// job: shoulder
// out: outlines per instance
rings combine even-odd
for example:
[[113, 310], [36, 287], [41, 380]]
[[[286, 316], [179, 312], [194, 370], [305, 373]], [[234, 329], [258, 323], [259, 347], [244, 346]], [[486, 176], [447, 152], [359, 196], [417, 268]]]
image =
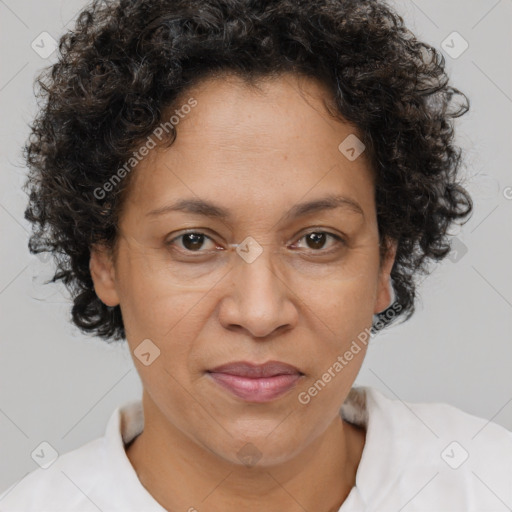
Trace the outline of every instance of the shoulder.
[[61, 455], [46, 469], [39, 468], [26, 475], [0, 494], [0, 511], [5, 512], [53, 512], [75, 510], [85, 511], [98, 509], [87, 498], [88, 492], [96, 487], [105, 478], [104, 449], [104, 437], [89, 442], [78, 448]]
[[375, 468], [367, 471], [368, 476], [377, 468], [387, 473], [386, 482], [390, 489], [403, 489], [403, 494], [397, 504], [402, 503], [408, 492], [412, 497], [414, 489], [421, 491], [415, 499], [416, 504], [422, 503], [446, 507], [451, 505], [453, 510], [475, 511], [487, 508], [494, 510], [506, 510], [504, 503], [512, 506], [512, 432], [493, 422], [468, 413], [445, 403], [419, 403], [405, 401], [398, 398], [389, 398], [374, 388], [365, 387], [357, 389], [363, 390], [368, 420], [367, 440], [372, 452], [367, 457]]
[[503, 436], [505, 440], [511, 438], [512, 432], [501, 426], [489, 420], [468, 413], [447, 403], [439, 402], [414, 402], [403, 400], [397, 397], [390, 398], [376, 388], [364, 386], [355, 389], [363, 392], [368, 410], [371, 410], [374, 414], [378, 411], [391, 422], [400, 423], [416, 423], [415, 418], [428, 429], [428, 425], [424, 423], [429, 420], [442, 430], [446, 429], [467, 431], [476, 428], [478, 431], [481, 427], [484, 437], [489, 435], [483, 430], [488, 428], [499, 435]]
[[144, 420], [141, 400], [133, 400], [116, 408], [108, 421], [104, 436], [93, 440], [74, 450], [61, 454], [53, 463], [45, 465], [46, 469], [40, 468], [28, 474], [0, 494], [0, 512], [96, 512], [100, 510], [112, 512], [145, 511], [165, 512], [141, 484], [135, 471], [126, 454], [125, 445], [143, 430]]

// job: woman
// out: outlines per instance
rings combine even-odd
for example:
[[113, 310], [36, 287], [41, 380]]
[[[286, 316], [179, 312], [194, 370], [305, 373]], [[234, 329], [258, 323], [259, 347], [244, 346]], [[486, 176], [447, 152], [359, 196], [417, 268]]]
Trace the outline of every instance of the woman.
[[406, 404], [388, 399], [374, 388], [352, 387], [364, 358], [370, 334], [414, 313], [415, 277], [449, 253], [448, 227], [469, 217], [473, 202], [458, 180], [460, 150], [453, 145], [453, 119], [468, 111], [467, 97], [448, 84], [442, 56], [405, 29], [401, 18], [378, 0], [355, 1], [123, 0], [108, 5], [96, 1], [81, 13], [76, 29], [61, 38], [59, 61], [40, 82], [45, 99], [26, 147], [30, 200], [25, 216], [35, 225], [30, 251], [59, 253], [56, 280], [62, 279], [73, 293], [73, 322], [84, 331], [107, 340], [126, 339], [144, 387], [142, 400], [125, 404], [113, 413], [104, 436], [55, 459], [6, 490], [0, 498], [2, 511], [179, 511], [270, 511], [505, 510], [511, 506], [512, 434], [502, 427], [443, 404]]

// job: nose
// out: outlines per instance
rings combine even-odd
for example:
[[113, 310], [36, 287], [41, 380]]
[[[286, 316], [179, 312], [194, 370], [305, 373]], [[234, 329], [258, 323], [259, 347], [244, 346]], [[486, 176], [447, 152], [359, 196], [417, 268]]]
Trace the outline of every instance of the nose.
[[251, 337], [268, 338], [278, 330], [283, 331], [291, 328], [296, 325], [299, 316], [296, 304], [296, 295], [279, 271], [273, 265], [271, 255], [272, 251], [264, 250], [255, 260], [249, 263], [240, 258], [230, 274], [229, 284], [222, 299], [219, 312], [219, 320], [226, 329], [232, 329], [246, 330]]

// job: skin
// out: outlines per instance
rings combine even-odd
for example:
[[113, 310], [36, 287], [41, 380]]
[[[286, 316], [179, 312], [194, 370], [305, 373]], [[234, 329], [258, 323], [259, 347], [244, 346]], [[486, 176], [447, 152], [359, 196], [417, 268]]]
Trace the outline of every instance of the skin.
[[[178, 137], [170, 148], [156, 148], [135, 168], [119, 223], [120, 236], [115, 256], [98, 244], [91, 252], [90, 269], [97, 295], [108, 306], [120, 305], [132, 354], [142, 340], [151, 339], [161, 353], [148, 367], [132, 357], [143, 384], [144, 431], [125, 450], [143, 485], [166, 510], [251, 511], [337, 511], [353, 487], [366, 433], [341, 419], [339, 412], [365, 357], [365, 347], [305, 406], [298, 401], [298, 393], [309, 389], [348, 348], [361, 332], [372, 325], [372, 315], [385, 309], [391, 302], [389, 277], [397, 246], [391, 243], [386, 258], [379, 260], [379, 244], [372, 170], [365, 154], [350, 162], [337, 148], [348, 135], [358, 133], [354, 126], [328, 115], [323, 103], [330, 95], [323, 85], [313, 79], [286, 74], [251, 87], [236, 77], [210, 78], [193, 88], [185, 99], [193, 96], [198, 103], [177, 127]], [[230, 394], [213, 381], [205, 371], [221, 364], [241, 360], [262, 363], [274, 359], [292, 364], [305, 374], [294, 389], [268, 403], [247, 402]], [[212, 201], [232, 212], [232, 219], [222, 220], [177, 211], [149, 217], [147, 212], [185, 197]], [[363, 216], [346, 208], [326, 209], [289, 221], [283, 215], [295, 204], [335, 193], [351, 198], [361, 206]], [[163, 243], [192, 228], [209, 236], [199, 250], [211, 251], [203, 263], [191, 263], [182, 255], [190, 248], [181, 237], [177, 242], [181, 257]], [[263, 247], [263, 253], [250, 264], [235, 254], [227, 264], [228, 244], [241, 243], [249, 235]], [[307, 243], [304, 231], [327, 232], [348, 237], [345, 248], [328, 238], [317, 246]], [[251, 468], [244, 464], [236, 453], [250, 442], [261, 456]], [[335, 248], [335, 255], [313, 262], [291, 250], [292, 245], [309, 254]]]

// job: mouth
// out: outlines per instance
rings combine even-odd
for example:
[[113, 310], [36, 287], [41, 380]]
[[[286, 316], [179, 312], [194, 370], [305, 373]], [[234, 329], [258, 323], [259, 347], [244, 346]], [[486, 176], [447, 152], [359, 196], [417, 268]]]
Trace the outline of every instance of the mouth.
[[206, 372], [221, 388], [246, 401], [258, 403], [271, 401], [281, 396], [297, 385], [298, 381], [305, 375], [295, 367], [284, 362], [272, 361], [259, 365], [244, 361], [240, 361], [219, 366]]

